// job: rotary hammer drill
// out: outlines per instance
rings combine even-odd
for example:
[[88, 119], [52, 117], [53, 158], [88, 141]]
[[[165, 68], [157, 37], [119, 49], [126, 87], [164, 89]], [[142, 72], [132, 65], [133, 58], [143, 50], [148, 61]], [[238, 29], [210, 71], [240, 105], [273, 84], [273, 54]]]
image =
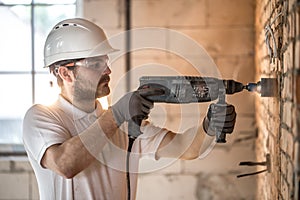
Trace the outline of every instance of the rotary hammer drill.
[[[268, 78], [262, 78], [258, 83], [249, 83], [245, 85], [239, 82], [232, 80], [226, 80], [210, 77], [179, 76], [144, 76], [140, 78], [140, 84], [139, 89], [147, 88], [160, 89], [161, 94], [152, 96], [147, 96], [146, 98], [156, 103], [172, 103], [177, 104], [194, 103], [209, 102], [218, 99], [216, 104], [219, 106], [226, 106], [226, 102], [225, 98], [226, 94], [232, 94], [240, 92], [245, 89], [251, 92], [256, 91], [260, 93], [262, 97], [274, 96], [276, 92], [275, 87], [276, 79]], [[140, 127], [142, 119], [135, 115], [132, 122], [129, 123], [129, 137], [137, 138], [141, 134]], [[226, 134], [220, 130], [216, 130], [216, 143], [226, 143]]]

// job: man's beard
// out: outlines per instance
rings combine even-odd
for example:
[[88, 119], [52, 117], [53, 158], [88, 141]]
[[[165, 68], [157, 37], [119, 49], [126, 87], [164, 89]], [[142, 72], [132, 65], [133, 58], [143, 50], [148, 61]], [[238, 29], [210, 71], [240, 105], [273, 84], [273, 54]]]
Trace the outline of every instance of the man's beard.
[[[91, 86], [93, 85], [91, 82], [90, 86], [84, 85], [86, 86], [80, 85], [82, 84], [78, 85], [74, 88], [76, 91], [74, 94], [74, 100], [79, 101], [91, 101], [101, 97], [108, 96], [106, 95], [110, 94], [110, 89], [108, 85], [110, 78], [108, 75], [102, 75], [100, 79], [97, 85], [98, 86]], [[88, 87], [90, 88], [87, 88]]]

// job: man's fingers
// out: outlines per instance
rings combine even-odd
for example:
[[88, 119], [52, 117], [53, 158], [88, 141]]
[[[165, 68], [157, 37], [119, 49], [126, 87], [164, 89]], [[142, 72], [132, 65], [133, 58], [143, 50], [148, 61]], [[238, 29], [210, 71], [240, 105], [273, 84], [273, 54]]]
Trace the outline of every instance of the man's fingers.
[[211, 118], [212, 121], [218, 121], [227, 122], [234, 121], [236, 118], [236, 114], [235, 112], [227, 115], [218, 114], [214, 114]]
[[137, 90], [142, 97], [154, 96], [161, 95], [165, 94], [165, 91], [163, 89], [159, 88], [145, 88], [147, 87]]
[[236, 119], [236, 114], [234, 106], [229, 104], [214, 104], [214, 103], [210, 105], [209, 110], [207, 116], [209, 120], [210, 120], [209, 125], [213, 130], [218, 130], [224, 133], [232, 133], [235, 125]]
[[147, 99], [141, 95], [139, 97], [141, 100], [141, 104], [145, 107], [150, 108], [148, 109], [152, 109], [154, 105], [152, 101]]
[[211, 104], [210, 108], [213, 115], [215, 116], [219, 116], [230, 115], [234, 113], [235, 113], [235, 109], [233, 105], [227, 104], [221, 105], [215, 104]]
[[144, 114], [148, 115], [150, 113], [150, 109], [146, 107], [142, 107], [141, 109]]

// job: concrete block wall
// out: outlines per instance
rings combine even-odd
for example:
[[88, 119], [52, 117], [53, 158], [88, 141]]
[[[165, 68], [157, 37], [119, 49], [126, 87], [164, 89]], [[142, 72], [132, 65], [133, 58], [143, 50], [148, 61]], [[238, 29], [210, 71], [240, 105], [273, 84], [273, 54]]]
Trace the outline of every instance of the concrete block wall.
[[30, 200], [39, 199], [38, 190], [36, 179], [33, 171], [27, 159], [14, 158], [10, 158], [2, 159], [1, 157], [0, 166], [0, 200], [22, 200], [26, 199]]
[[[257, 73], [255, 78], [266, 77], [273, 77], [278, 79], [278, 87], [279, 91], [276, 97], [272, 98], [256, 98], [256, 117], [258, 128], [258, 137], [256, 145], [257, 155], [257, 160], [263, 161], [266, 160], [266, 155], [270, 154], [270, 163], [269, 172], [259, 176], [257, 184], [257, 199], [299, 199], [299, 100], [299, 69], [300, 65], [299, 58], [299, 50], [300, 46], [299, 39], [300, 34], [299, 1], [295, 0], [285, 0], [281, 1], [273, 0], [264, 0], [262, 1], [256, 1], [257, 4], [255, 25], [256, 29], [256, 42], [255, 47], [256, 53], [255, 60]], [[265, 166], [259, 169], [266, 168]]]
[[[165, 30], [152, 38], [163, 47], [163, 52], [156, 49], [143, 49], [132, 52], [131, 89], [135, 89], [138, 85], [138, 78], [143, 75], [160, 75], [164, 73], [162, 68], [156, 68], [152, 71], [144, 70], [147, 65], [155, 66], [159, 65], [174, 70], [181, 75], [211, 75], [214, 67], [216, 66], [220, 77], [226, 79], [234, 79], [241, 82], [246, 83], [255, 81], [254, 54], [254, 45], [255, 39], [254, 22], [255, 0], [132, 0], [132, 28], [156, 27]], [[137, 199], [202, 199], [255, 199], [257, 175], [237, 179], [236, 175], [255, 171], [254, 167], [241, 167], [237, 165], [242, 161], [255, 161], [255, 143], [256, 139], [255, 112], [255, 95], [245, 92], [227, 97], [228, 103], [234, 104], [238, 115], [235, 129], [233, 134], [227, 137], [227, 144], [216, 145], [211, 153], [203, 159], [199, 159], [191, 161], [176, 161], [160, 170], [149, 173], [143, 173], [139, 175], [138, 193]], [[2, 161], [0, 165], [0, 179], [2, 183], [0, 189], [0, 199], [38, 199], [37, 186], [30, 165], [25, 161]], [[82, 0], [81, 12], [82, 16], [95, 22], [104, 28], [109, 36], [124, 32], [124, 0]], [[150, 117], [155, 122], [175, 131], [181, 131], [197, 123], [201, 125], [203, 117], [206, 113], [209, 102], [199, 106], [200, 112], [200, 119], [191, 106], [156, 105]], [[112, 63], [112, 73], [111, 86], [116, 96], [122, 95], [126, 90], [123, 80], [126, 75], [124, 58], [120, 57]], [[195, 53], [197, 49], [190, 48], [187, 44], [180, 43], [168, 30], [173, 30], [203, 46], [213, 60], [199, 57]], [[190, 58], [196, 63], [207, 67], [203, 68], [200, 74], [186, 58]], [[120, 40], [113, 44], [117, 47], [124, 48], [124, 41]], [[149, 167], [148, 160], [142, 160], [141, 168]], [[184, 55], [175, 55], [171, 52], [172, 48], [180, 51]], [[187, 116], [182, 120], [182, 110], [188, 110]], [[15, 187], [22, 188], [22, 193], [15, 193]], [[140, 42], [137, 40], [133, 40], [133, 44]], [[108, 100], [113, 101], [113, 94]]]

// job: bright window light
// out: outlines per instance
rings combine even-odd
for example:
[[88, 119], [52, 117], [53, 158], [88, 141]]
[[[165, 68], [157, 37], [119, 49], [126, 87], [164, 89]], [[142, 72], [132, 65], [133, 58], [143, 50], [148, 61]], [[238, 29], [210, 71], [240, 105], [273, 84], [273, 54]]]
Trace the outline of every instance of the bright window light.
[[76, 16], [76, 0], [37, 0], [33, 1], [29, 0], [0, 0], [0, 26], [2, 27], [0, 33], [0, 53], [1, 57], [0, 70], [0, 89], [1, 93], [0, 104], [0, 152], [1, 150], [1, 145], [14, 144], [22, 144], [22, 120], [25, 113], [32, 104], [39, 103], [44, 103], [48, 104], [54, 101], [57, 97], [59, 93], [55, 83], [52, 87], [49, 81], [52, 81], [48, 69], [43, 68], [43, 48], [46, 37], [50, 30], [55, 24], [64, 19]]
[[99, 98], [98, 99], [98, 100], [100, 103], [103, 109], [106, 110], [108, 109], [109, 105], [107, 96]]

